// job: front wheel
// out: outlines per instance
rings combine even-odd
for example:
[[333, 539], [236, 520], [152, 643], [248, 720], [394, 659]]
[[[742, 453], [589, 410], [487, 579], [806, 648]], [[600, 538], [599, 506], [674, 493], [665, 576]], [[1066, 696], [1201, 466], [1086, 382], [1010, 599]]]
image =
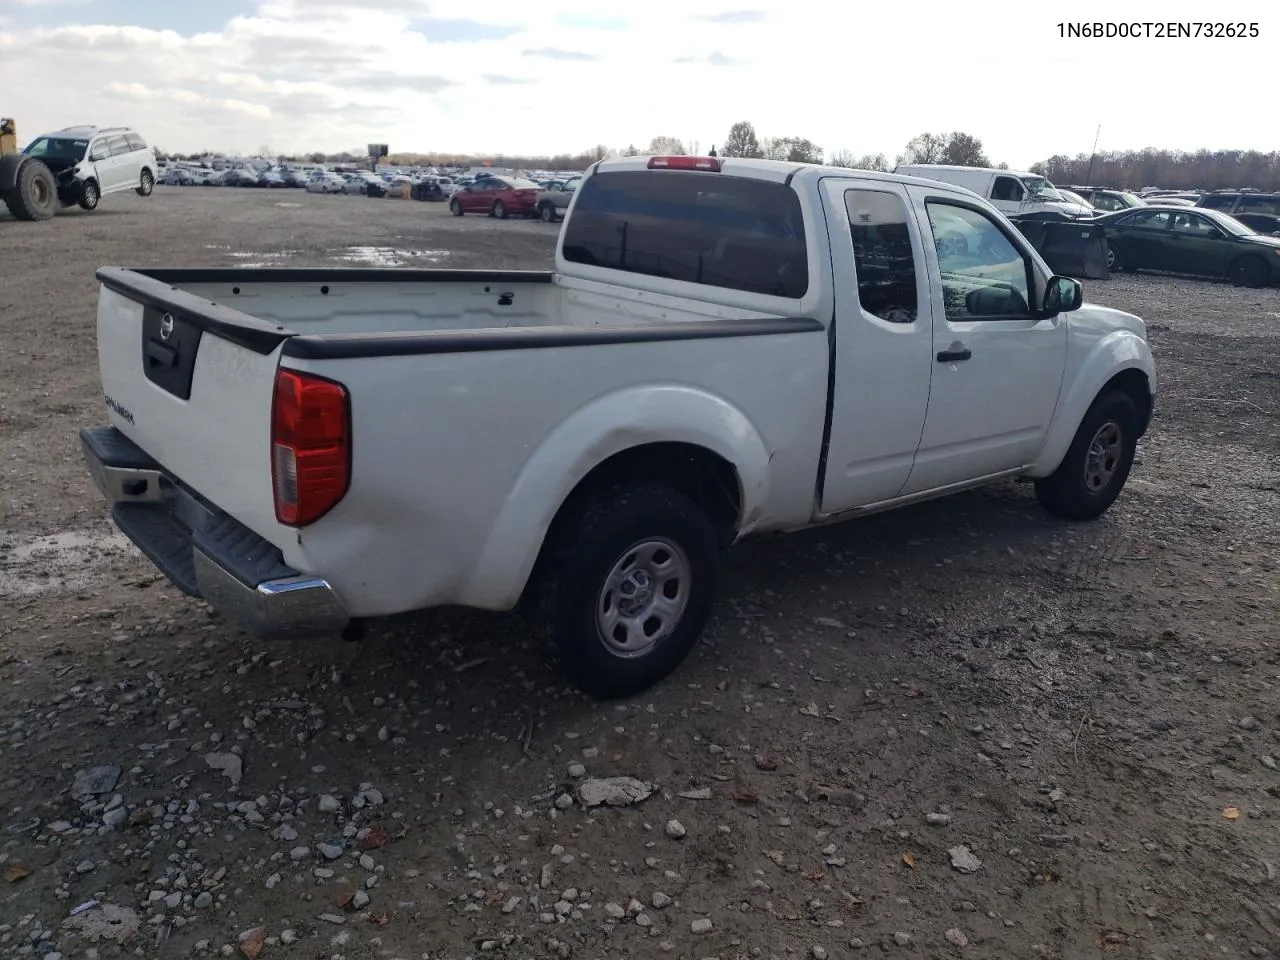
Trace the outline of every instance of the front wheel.
[[456, 199], [450, 199], [449, 208], [452, 214], [459, 217], [464, 215], [464, 211], [460, 202]]
[[1034, 481], [1036, 494], [1042, 506], [1056, 516], [1074, 520], [1092, 520], [1102, 515], [1118, 497], [1128, 477], [1134, 459], [1139, 428], [1139, 416], [1133, 399], [1124, 391], [1114, 390], [1100, 395], [1086, 414], [1065, 456], [1056, 471], [1048, 477]]
[[556, 211], [554, 205], [550, 203], [544, 203], [540, 209], [540, 217], [543, 222], [551, 223], [556, 220]]
[[100, 192], [98, 186], [94, 180], [88, 180], [83, 182], [81, 189], [81, 196], [79, 200], [79, 206], [86, 211], [92, 211], [97, 207], [100, 197]]
[[711, 611], [719, 573], [719, 547], [715, 528], [702, 510], [690, 499], [663, 484], [634, 481], [603, 491], [579, 507], [554, 544], [542, 587], [542, 618], [565, 674], [581, 690], [594, 698], [605, 699], [639, 693], [667, 676], [684, 660], [701, 635]]
[[136, 189], [137, 194], [144, 197], [150, 196], [153, 191], [155, 183], [154, 177], [149, 170], [144, 170], [141, 175], [139, 185]]
[[499, 219], [506, 219], [508, 214], [505, 205], [502, 200], [498, 200], [493, 203], [491, 215]]

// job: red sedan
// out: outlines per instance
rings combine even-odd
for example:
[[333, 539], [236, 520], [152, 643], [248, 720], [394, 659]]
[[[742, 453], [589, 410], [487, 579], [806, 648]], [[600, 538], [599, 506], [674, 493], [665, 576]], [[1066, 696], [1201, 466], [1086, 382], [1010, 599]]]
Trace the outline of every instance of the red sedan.
[[484, 213], [503, 219], [513, 215], [530, 215], [536, 211], [536, 196], [541, 188], [534, 182], [520, 178], [504, 176], [490, 176], [481, 178], [455, 192], [450, 201], [450, 210], [456, 216], [461, 216], [465, 213]]

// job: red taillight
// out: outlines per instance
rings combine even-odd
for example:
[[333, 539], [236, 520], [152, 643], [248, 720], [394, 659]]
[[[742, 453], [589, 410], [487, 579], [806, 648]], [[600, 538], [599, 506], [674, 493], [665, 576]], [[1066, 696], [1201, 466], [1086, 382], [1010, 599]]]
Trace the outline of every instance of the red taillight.
[[351, 445], [351, 424], [349, 394], [341, 384], [310, 374], [282, 369], [277, 373], [273, 400], [271, 441], [272, 453], [272, 476], [277, 520], [283, 524], [300, 527], [316, 521], [336, 505], [346, 493], [350, 482]]
[[655, 156], [650, 158], [647, 165], [648, 169], [699, 170], [714, 172], [721, 172], [720, 160], [715, 157], [691, 156]]

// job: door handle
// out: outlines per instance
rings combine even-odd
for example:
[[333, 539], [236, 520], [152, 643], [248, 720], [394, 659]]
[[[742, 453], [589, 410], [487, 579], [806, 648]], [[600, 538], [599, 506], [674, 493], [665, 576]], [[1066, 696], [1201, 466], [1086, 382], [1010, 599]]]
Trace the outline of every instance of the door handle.
[[938, 352], [936, 356], [937, 362], [944, 363], [963, 361], [970, 359], [972, 355], [971, 350], [956, 342], [949, 350]]

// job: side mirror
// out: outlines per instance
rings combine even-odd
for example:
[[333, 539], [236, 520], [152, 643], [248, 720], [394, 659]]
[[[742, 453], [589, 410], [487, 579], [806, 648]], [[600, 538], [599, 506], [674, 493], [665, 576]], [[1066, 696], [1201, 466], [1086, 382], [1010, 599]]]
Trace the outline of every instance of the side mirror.
[[1071, 278], [1060, 276], [1052, 276], [1048, 282], [1044, 299], [1043, 310], [1046, 315], [1054, 315], [1058, 313], [1077, 310], [1083, 303], [1083, 288], [1079, 282]]

